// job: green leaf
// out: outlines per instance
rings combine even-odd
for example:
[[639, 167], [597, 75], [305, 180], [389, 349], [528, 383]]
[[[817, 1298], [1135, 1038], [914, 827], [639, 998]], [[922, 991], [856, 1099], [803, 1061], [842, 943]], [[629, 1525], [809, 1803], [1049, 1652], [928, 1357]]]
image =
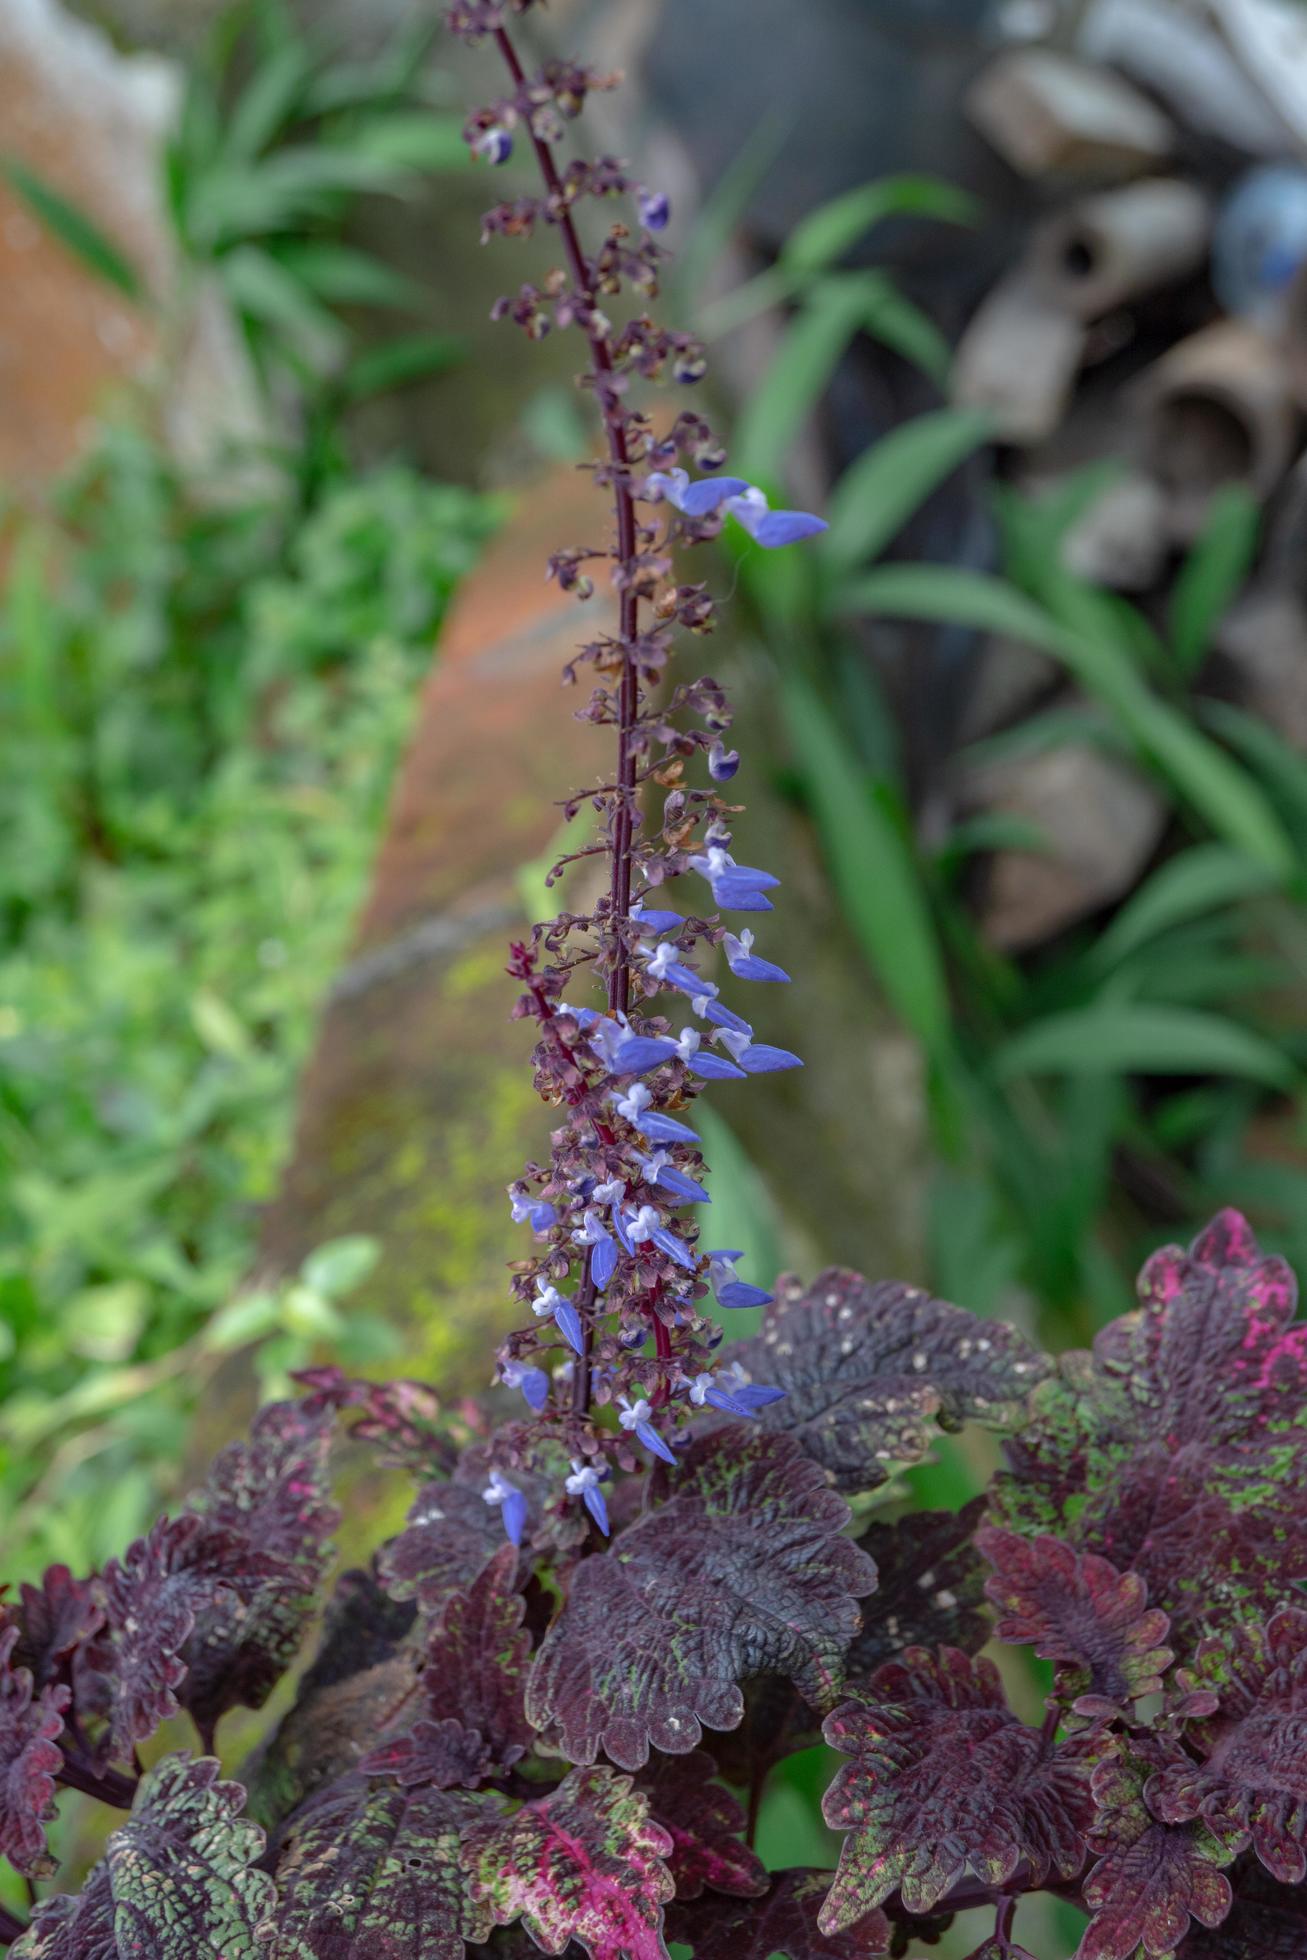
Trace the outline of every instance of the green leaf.
[[305, 240], [288, 242], [279, 246], [275, 255], [279, 263], [315, 297], [331, 305], [372, 305], [380, 307], [411, 307], [420, 302], [423, 295], [420, 286], [371, 255], [341, 244]]
[[287, 43], [258, 66], [237, 94], [226, 124], [223, 145], [225, 155], [248, 162], [266, 149], [294, 117], [301, 104], [314, 66], [306, 46], [298, 40]]
[[276, 258], [256, 245], [243, 245], [221, 261], [221, 274], [229, 299], [240, 313], [287, 336], [294, 349], [317, 371], [326, 371], [341, 360], [348, 339], [343, 325]]
[[[724, 171], [699, 208], [692, 229], [676, 261], [676, 281], [693, 305], [724, 256], [749, 206], [779, 154], [793, 126], [795, 117], [772, 110], [764, 114], [735, 158]], [[709, 332], [705, 319], [701, 329]]]
[[871, 298], [863, 325], [866, 332], [916, 367], [942, 389], [946, 387], [952, 363], [952, 350], [947, 340], [927, 315], [885, 278], [878, 293]]
[[462, 362], [466, 354], [466, 342], [458, 336], [428, 332], [394, 339], [365, 353], [350, 365], [343, 378], [344, 391], [349, 399], [357, 401], [444, 373]]
[[866, 776], [850, 753], [839, 728], [806, 680], [787, 674], [782, 685], [786, 725], [804, 773], [804, 783], [830, 864], [843, 913], [874, 967], [897, 1014], [937, 1060], [949, 1049], [951, 1017], [943, 965], [918, 867], [912, 851], [891, 809], [886, 788]]
[[839, 274], [819, 282], [790, 329], [761, 384], [745, 406], [737, 432], [736, 447], [739, 472], [750, 479], [779, 480], [792, 445], [824, 391], [850, 341], [865, 324], [872, 305], [888, 283], [881, 274]]
[[380, 1255], [380, 1248], [376, 1239], [356, 1233], [325, 1242], [308, 1255], [301, 1268], [301, 1277], [308, 1287], [332, 1299], [350, 1293], [373, 1271]]
[[397, 187], [394, 169], [377, 158], [327, 148], [289, 147], [254, 165], [221, 166], [203, 174], [191, 188], [187, 202], [188, 243], [202, 253], [213, 253], [274, 232], [292, 232], [345, 200], [366, 192], [391, 192]]
[[1259, 502], [1244, 485], [1229, 484], [1214, 495], [1203, 531], [1175, 582], [1171, 598], [1169, 621], [1172, 653], [1185, 676], [1196, 674], [1207, 652], [1216, 627], [1245, 582], [1256, 554], [1261, 519]]
[[1149, 690], [1120, 646], [1105, 637], [1090, 639], [1052, 619], [1044, 609], [998, 578], [947, 566], [883, 567], [849, 583], [839, 596], [845, 610], [866, 614], [907, 617], [961, 624], [1022, 639], [1056, 657], [1088, 691], [1108, 706], [1133, 743], [1167, 776], [1176, 790], [1229, 842], [1284, 877], [1292, 873], [1297, 857], [1285, 830], [1258, 785], [1186, 719]]
[[1237, 751], [1268, 789], [1274, 802], [1296, 828], [1307, 828], [1307, 759], [1266, 722], [1228, 703], [1205, 699], [1197, 705], [1200, 716], [1229, 746]]
[[1275, 889], [1280, 881], [1270, 867], [1222, 844], [1200, 845], [1166, 862], [1120, 911], [1094, 948], [1093, 962], [1100, 967], [1112, 966], [1142, 945], [1184, 923], [1219, 908]]
[[927, 217], [959, 225], [976, 225], [982, 212], [976, 200], [960, 188], [926, 175], [902, 174], [884, 178], [853, 189], [819, 207], [796, 226], [779, 255], [782, 267], [807, 272], [819, 271], [839, 259], [871, 228], [890, 217]]
[[833, 491], [828, 513], [830, 529], [822, 541], [823, 554], [835, 573], [850, 573], [859, 563], [877, 555], [890, 543], [920, 504], [977, 448], [989, 439], [993, 426], [990, 415], [973, 410], [943, 409], [917, 417], [897, 428], [876, 443], [845, 471]]
[[1130, 1073], [1150, 1075], [1218, 1074], [1242, 1077], [1277, 1089], [1292, 1086], [1296, 1073], [1289, 1059], [1270, 1042], [1224, 1017], [1196, 1010], [1117, 1000], [1103, 1000], [1035, 1022], [999, 1049], [994, 1059], [995, 1071], [1003, 1079], [1022, 1074], [1080, 1075]]
[[432, 111], [393, 110], [352, 126], [341, 145], [350, 155], [365, 158], [397, 171], [439, 172], [469, 168], [469, 153], [462, 132], [462, 120], [458, 115]]
[[11, 156], [0, 160], [0, 173], [54, 238], [89, 270], [131, 300], [138, 301], [144, 296], [141, 278], [128, 259], [85, 210], [69, 201], [42, 177]]

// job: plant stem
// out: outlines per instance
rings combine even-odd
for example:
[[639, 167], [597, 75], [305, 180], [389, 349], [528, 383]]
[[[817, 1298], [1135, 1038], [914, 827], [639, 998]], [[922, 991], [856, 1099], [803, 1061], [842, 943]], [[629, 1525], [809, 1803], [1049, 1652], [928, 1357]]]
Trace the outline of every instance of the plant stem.
[[[630, 991], [630, 958], [626, 935], [631, 896], [636, 756], [632, 743], [640, 702], [634, 647], [639, 628], [639, 602], [632, 573], [636, 549], [636, 518], [629, 480], [630, 461], [624, 418], [612, 395], [601, 384], [614, 375], [614, 361], [607, 334], [589, 324], [586, 329], [595, 374], [601, 381], [599, 397], [613, 479], [619, 577], [619, 637], [623, 664], [618, 687], [618, 746], [615, 801], [610, 840], [612, 867], [609, 922], [614, 936], [613, 960], [606, 987], [609, 1014], [628, 1011]], [[598, 310], [593, 272], [585, 257], [549, 145], [530, 130], [530, 138], [545, 186], [560, 213], [559, 228], [573, 287], [592, 318]], [[588, 1412], [590, 1397], [591, 1312], [596, 1295], [588, 1256], [576, 1303], [583, 1331], [583, 1352], [577, 1359], [573, 1380], [573, 1414], [581, 1418]], [[501, 26], [494, 31], [495, 41], [518, 90], [527, 78], [507, 30]]]
[[0, 1945], [8, 1945], [17, 1940], [28, 1929], [23, 1921], [8, 1911], [4, 1906], [0, 1904]]
[[138, 1786], [138, 1778], [128, 1776], [110, 1767], [98, 1765], [75, 1752], [65, 1749], [63, 1762], [56, 1779], [62, 1784], [118, 1808], [128, 1810], [132, 1809]]

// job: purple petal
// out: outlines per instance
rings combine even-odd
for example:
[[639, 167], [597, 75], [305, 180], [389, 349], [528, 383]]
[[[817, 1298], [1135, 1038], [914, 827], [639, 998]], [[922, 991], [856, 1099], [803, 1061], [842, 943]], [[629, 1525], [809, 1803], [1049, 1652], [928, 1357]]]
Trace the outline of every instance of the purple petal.
[[713, 1406], [726, 1413], [744, 1417], [752, 1413], [735, 1397], [729, 1393], [716, 1387], [710, 1387], [705, 1392], [705, 1400]]
[[537, 1368], [529, 1368], [524, 1371], [519, 1384], [522, 1393], [529, 1406], [538, 1413], [543, 1409], [548, 1398], [550, 1386], [550, 1378], [546, 1372]]
[[611, 1067], [613, 1076], [644, 1073], [675, 1057], [677, 1052], [676, 1043], [672, 1040], [632, 1035], [618, 1045], [613, 1054]]
[[712, 1249], [708, 1255], [711, 1260], [729, 1262], [738, 1261], [744, 1257], [743, 1251], [738, 1249], [719, 1249]]
[[572, 1303], [565, 1298], [555, 1310], [553, 1316], [555, 1323], [574, 1352], [579, 1355], [583, 1354], [584, 1348], [580, 1319]]
[[637, 197], [637, 206], [641, 222], [648, 230], [661, 231], [667, 226], [670, 216], [670, 202], [666, 193], [641, 191]]
[[628, 1235], [625, 1220], [619, 1205], [613, 1205], [611, 1216], [614, 1230], [623, 1248], [629, 1256], [634, 1256], [634, 1246]]
[[617, 1244], [612, 1237], [606, 1235], [591, 1248], [591, 1274], [597, 1288], [601, 1291], [605, 1289], [611, 1280], [617, 1264], [618, 1252]]
[[707, 1079], [719, 1080], [732, 1078], [743, 1079], [744, 1071], [725, 1059], [709, 1051], [699, 1050], [691, 1059], [690, 1066], [693, 1071]]
[[716, 1296], [719, 1306], [725, 1309], [744, 1309], [770, 1304], [774, 1298], [769, 1292], [745, 1282], [737, 1281], [729, 1282], [717, 1290]]
[[743, 479], [725, 476], [703, 479], [690, 485], [681, 499], [680, 507], [685, 514], [694, 517], [704, 516], [716, 511], [726, 498], [739, 495], [748, 490], [749, 486]]
[[673, 1452], [656, 1430], [648, 1422], [642, 1422], [636, 1425], [635, 1432], [639, 1440], [653, 1455], [674, 1466], [677, 1460]]
[[557, 1221], [557, 1213], [555, 1207], [547, 1201], [539, 1201], [533, 1205], [528, 1215], [530, 1225], [536, 1233], [546, 1233]]
[[750, 1414], [785, 1397], [785, 1391], [775, 1387], [757, 1384], [744, 1384], [732, 1391], [734, 1399]]
[[811, 514], [793, 511], [773, 511], [767, 513], [757, 524], [752, 533], [758, 544], [766, 549], [782, 547], [825, 531], [829, 528], [825, 521]]
[[753, 955], [743, 955], [730, 964], [730, 970], [737, 977], [757, 982], [790, 982], [790, 975], [774, 963]]
[[587, 1487], [583, 1495], [584, 1505], [601, 1532], [606, 1536], [610, 1535], [610, 1527], [606, 1503], [601, 1489], [597, 1485]]
[[754, 1044], [743, 1050], [739, 1058], [741, 1067], [749, 1074], [772, 1072], [804, 1067], [803, 1060], [789, 1051], [764, 1044]]
[[632, 915], [632, 922], [641, 930], [648, 930], [656, 934], [679, 931], [685, 924], [684, 916], [671, 910], [654, 910], [643, 906], [639, 913]]
[[710, 1203], [711, 1199], [703, 1186], [682, 1172], [668, 1166], [660, 1171], [655, 1182], [673, 1194], [688, 1202]]
[[528, 1513], [527, 1499], [522, 1492], [515, 1490], [504, 1499], [501, 1509], [503, 1524], [507, 1537], [515, 1546], [520, 1545], [526, 1524]]
[[686, 1243], [669, 1230], [661, 1228], [655, 1230], [652, 1235], [652, 1242], [667, 1255], [688, 1269], [693, 1270], [698, 1262]]
[[719, 880], [713, 887], [714, 900], [721, 909], [742, 912], [769, 912], [775, 909], [772, 902], [760, 891], [753, 887], [729, 885]]
[[700, 1016], [714, 1025], [747, 1035], [752, 1035], [752, 1026], [739, 1015], [717, 1000], [709, 1000]]
[[688, 967], [678, 963], [672, 963], [665, 971], [663, 978], [666, 983], [695, 997], [704, 991], [705, 984], [703, 976]]
[[709, 774], [714, 781], [723, 782], [732, 780], [738, 771], [741, 759], [737, 751], [727, 751], [723, 743], [718, 741], [711, 745], [708, 755]]
[[697, 1144], [701, 1141], [699, 1135], [687, 1126], [666, 1115], [647, 1110], [637, 1119], [636, 1126], [647, 1138], [659, 1143], [682, 1142]]
[[738, 882], [753, 890], [769, 890], [778, 887], [781, 881], [778, 877], [759, 868], [736, 865], [729, 865], [712, 881], [716, 884], [726, 884]]

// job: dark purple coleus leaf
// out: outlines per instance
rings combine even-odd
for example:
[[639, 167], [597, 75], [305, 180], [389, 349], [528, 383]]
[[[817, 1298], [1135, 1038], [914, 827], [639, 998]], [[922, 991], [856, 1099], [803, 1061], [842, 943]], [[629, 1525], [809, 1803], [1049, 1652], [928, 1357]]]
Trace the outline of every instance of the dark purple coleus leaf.
[[1121, 1745], [1094, 1769], [1092, 1779], [1096, 1815], [1088, 1839], [1097, 1858], [1084, 1884], [1083, 1898], [1093, 1915], [1076, 1960], [1170, 1960], [1193, 1921], [1209, 1928], [1219, 1925], [1230, 1909], [1231, 1885], [1222, 1868], [1232, 1861], [1235, 1848], [1198, 1824], [1169, 1825], [1152, 1817], [1144, 1798], [1145, 1786], [1168, 1753], [1163, 1743], [1145, 1739]]
[[524, 1805], [512, 1815], [477, 1822], [463, 1836], [463, 1858], [473, 1896], [499, 1926], [522, 1917], [539, 1948], [557, 1955], [574, 1939], [596, 1960], [666, 1960], [661, 1932], [664, 1904], [673, 1896], [674, 1882], [667, 1861], [673, 1849], [670, 1834], [650, 1819], [648, 1800], [627, 1778], [601, 1766], [574, 1769], [550, 1795]]
[[668, 1939], [691, 1946], [695, 1960], [769, 1960], [778, 1953], [788, 1960], [860, 1960], [889, 1951], [891, 1930], [885, 1914], [877, 1909], [843, 1932], [823, 1933], [817, 1921], [834, 1874], [806, 1868], [795, 1868], [774, 1872], [765, 1897], [748, 1901], [716, 1896], [688, 1906], [679, 1899], [667, 1910]]
[[19, 1633], [11, 1664], [28, 1669], [37, 1690], [67, 1676], [67, 1664], [74, 1651], [91, 1639], [103, 1623], [103, 1611], [96, 1596], [93, 1580], [77, 1580], [66, 1566], [58, 1563], [47, 1568], [39, 1586], [23, 1583], [17, 1604], [12, 1611]]
[[818, 1706], [831, 1707], [841, 1688], [843, 1654], [860, 1621], [856, 1599], [873, 1588], [872, 1562], [840, 1533], [849, 1511], [793, 1440], [734, 1427], [702, 1437], [686, 1451], [667, 1502], [619, 1535], [612, 1550], [583, 1560], [575, 1572], [568, 1597], [536, 1656], [526, 1706], [536, 1727], [556, 1726], [568, 1759], [590, 1763], [601, 1748], [622, 1768], [640, 1769], [652, 1745], [670, 1754], [684, 1754], [699, 1745], [703, 1727], [731, 1729], [744, 1714], [740, 1681], [761, 1673], [785, 1673]]
[[349, 1410], [357, 1413], [350, 1430], [355, 1438], [379, 1446], [384, 1463], [426, 1476], [450, 1474], [458, 1453], [440, 1424], [441, 1406], [436, 1391], [427, 1384], [405, 1379], [382, 1383], [347, 1377], [338, 1366], [326, 1366], [298, 1372], [293, 1378], [307, 1390], [302, 1407], [310, 1414]]
[[742, 1897], [758, 1896], [768, 1890], [768, 1878], [762, 1863], [743, 1840], [745, 1813], [730, 1792], [714, 1779], [716, 1766], [710, 1756], [698, 1751], [673, 1757], [656, 1751], [637, 1779], [637, 1787], [648, 1797], [652, 1819], [670, 1835], [672, 1848], [666, 1859], [674, 1878], [677, 1900], [697, 1899], [706, 1889]]
[[1258, 1864], [1243, 1861], [1230, 1872], [1235, 1900], [1228, 1915], [1214, 1930], [1196, 1926], [1179, 1947], [1179, 1960], [1300, 1960], [1307, 1951], [1307, 1886], [1287, 1886], [1272, 1880]]
[[104, 1855], [79, 1894], [55, 1897], [39, 1904], [30, 1930], [11, 1948], [11, 1960], [200, 1960], [251, 1960], [264, 1950], [260, 1931], [273, 1906], [273, 1881], [252, 1866], [263, 1850], [263, 1832], [240, 1814], [244, 1793], [238, 1783], [220, 1781], [219, 1765], [209, 1758], [165, 1757], [143, 1780], [130, 1820], [111, 1836]]
[[1081, 1717], [1111, 1720], [1139, 1698], [1162, 1691], [1162, 1675], [1173, 1657], [1164, 1643], [1169, 1624], [1165, 1613], [1148, 1607], [1146, 1585], [1136, 1573], [1121, 1574], [1109, 1561], [1091, 1553], [1079, 1553], [1060, 1541], [1041, 1534], [1031, 1541], [990, 1526], [977, 1532], [977, 1546], [996, 1569], [985, 1590], [1000, 1614], [996, 1632], [1001, 1641], [1033, 1646], [1039, 1656], [1057, 1663], [1056, 1691]]
[[480, 1817], [480, 1799], [463, 1792], [404, 1788], [352, 1773], [320, 1791], [294, 1816], [282, 1839], [276, 1870], [278, 1904], [270, 1960], [307, 1960], [463, 1960], [464, 1942], [486, 1939], [490, 1918], [473, 1900], [459, 1863], [459, 1836]]
[[99, 1588], [106, 1621], [94, 1647], [94, 1664], [104, 1685], [111, 1755], [125, 1756], [162, 1721], [179, 1712], [178, 1689], [186, 1674], [184, 1651], [199, 1614], [212, 1607], [247, 1602], [285, 1570], [280, 1560], [257, 1554], [244, 1534], [199, 1517], [161, 1518], [145, 1538], [135, 1541], [122, 1560], [109, 1563]]
[[420, 1720], [407, 1732], [367, 1754], [359, 1765], [364, 1774], [393, 1776], [404, 1788], [430, 1787], [441, 1791], [458, 1787], [477, 1788], [495, 1768], [489, 1748], [478, 1730], [467, 1728], [454, 1717], [436, 1721]]
[[455, 1719], [482, 1734], [491, 1761], [499, 1768], [508, 1769], [530, 1749], [535, 1733], [525, 1714], [524, 1699], [531, 1652], [531, 1638], [523, 1627], [525, 1603], [517, 1587], [519, 1558], [513, 1545], [504, 1543], [467, 1591], [450, 1598], [428, 1642], [423, 1681], [428, 1712], [436, 1721]]
[[1283, 1260], [1263, 1259], [1244, 1220], [1226, 1211], [1184, 1253], [1174, 1246], [1154, 1256], [1140, 1278], [1141, 1309], [1114, 1322], [1097, 1337], [1093, 1352], [1063, 1356], [1058, 1377], [1036, 1392], [1034, 1421], [1007, 1448], [1012, 1471], [995, 1486], [1001, 1520], [1028, 1536], [1043, 1530], [1145, 1579], [1150, 1600], [1171, 1617], [1170, 1644], [1184, 1654], [1196, 1637], [1237, 1620], [1263, 1618], [1298, 1595], [1307, 1575], [1307, 1326], [1292, 1326], [1296, 1286]]
[[[425, 1483], [414, 1502], [404, 1531], [382, 1549], [377, 1561], [382, 1582], [394, 1599], [415, 1599], [423, 1613], [438, 1618], [453, 1595], [467, 1591], [506, 1544], [501, 1510], [484, 1498], [490, 1475], [491, 1451], [484, 1445], [463, 1452], [452, 1480]], [[513, 1473], [512, 1480], [527, 1500], [527, 1523], [522, 1537], [527, 1542], [539, 1523], [543, 1502], [552, 1494], [546, 1476], [525, 1470]]]
[[968, 1956], [965, 1960], [1036, 1960], [1026, 1948], [998, 1938], [990, 1938]]
[[822, 1805], [827, 1823], [848, 1833], [836, 1879], [821, 1919], [824, 1929], [845, 1929], [897, 1892], [907, 1912], [928, 1914], [968, 1871], [991, 1886], [1003, 1886], [1024, 1866], [1033, 1885], [1074, 1876], [1083, 1860], [1083, 1833], [1092, 1816], [1087, 1756], [1079, 1739], [1058, 1744], [1020, 1721], [1007, 1706], [996, 1668], [947, 1647], [934, 1654], [918, 1648], [880, 1669], [867, 1690], [835, 1712], [824, 1725], [827, 1741], [853, 1759], [841, 1768]]
[[1223, 1838], [1249, 1843], [1270, 1874], [1285, 1883], [1302, 1883], [1307, 1871], [1307, 1610], [1283, 1609], [1266, 1624], [1245, 1625], [1201, 1644], [1191, 1667], [1180, 1672], [1177, 1685], [1189, 1695], [1220, 1701], [1215, 1713], [1186, 1722], [1184, 1738], [1203, 1760], [1179, 1753], [1150, 1778], [1145, 1796], [1156, 1817], [1172, 1823], [1201, 1818]]
[[986, 1504], [982, 1495], [957, 1512], [922, 1511], [890, 1523], [874, 1523], [858, 1542], [876, 1564], [879, 1577], [875, 1595], [863, 1608], [863, 1627], [850, 1647], [846, 1663], [850, 1681], [864, 1677], [909, 1646], [933, 1647], [946, 1645], [977, 1653], [989, 1636], [990, 1626], [984, 1607], [985, 1566], [973, 1538]]
[[1016, 1329], [984, 1320], [908, 1286], [889, 1283], [872, 1285], [853, 1271], [836, 1268], [824, 1272], [806, 1293], [796, 1281], [783, 1281], [760, 1334], [732, 1351], [755, 1382], [782, 1387], [786, 1398], [763, 1410], [758, 1419], [766, 1430], [794, 1434], [808, 1453], [830, 1471], [838, 1489], [864, 1492], [886, 1481], [896, 1465], [920, 1461], [929, 1454], [936, 1423], [951, 1430], [970, 1420], [1005, 1429], [1022, 1417], [1030, 1392], [1052, 1367]]
[[202, 1604], [183, 1653], [187, 1671], [179, 1696], [209, 1742], [220, 1715], [236, 1705], [260, 1708], [295, 1656], [330, 1559], [330, 1540], [340, 1517], [327, 1492], [332, 1423], [329, 1411], [309, 1412], [300, 1404], [285, 1402], [268, 1405], [256, 1416], [249, 1441], [228, 1446], [216, 1459], [204, 1486], [187, 1508], [212, 1526], [242, 1537], [266, 1565], [263, 1580], [239, 1597], [227, 1589]]
[[64, 1760], [57, 1741], [64, 1728], [63, 1713], [71, 1696], [66, 1685], [48, 1683], [36, 1691], [30, 1669], [12, 1664], [20, 1633], [16, 1625], [0, 1631], [0, 1855], [28, 1876], [41, 1876], [55, 1868], [47, 1851], [45, 1825], [55, 1814], [55, 1775]]

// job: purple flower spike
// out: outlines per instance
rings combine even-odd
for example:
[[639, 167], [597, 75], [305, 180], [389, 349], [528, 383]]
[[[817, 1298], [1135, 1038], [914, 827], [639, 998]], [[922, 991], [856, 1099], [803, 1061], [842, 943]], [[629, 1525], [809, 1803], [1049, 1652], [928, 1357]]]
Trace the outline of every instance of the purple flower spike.
[[496, 124], [487, 129], [472, 143], [474, 154], [493, 165], [498, 166], [507, 162], [512, 153], [513, 143], [511, 133], [501, 125]]
[[586, 1509], [602, 1533], [606, 1536], [611, 1532], [605, 1500], [600, 1486], [601, 1480], [600, 1474], [596, 1469], [573, 1457], [571, 1461], [571, 1474], [565, 1479], [565, 1490], [569, 1495], [581, 1497]]
[[727, 751], [720, 740], [711, 744], [708, 753], [708, 763], [709, 773], [714, 781], [723, 782], [731, 780], [737, 773], [741, 761], [738, 751]]
[[722, 942], [731, 972], [738, 978], [763, 982], [789, 982], [790, 975], [779, 966], [758, 956], [753, 953], [754, 933], [747, 928], [741, 935], [726, 934]]
[[825, 521], [811, 514], [792, 511], [771, 511], [765, 494], [757, 487], [749, 487], [741, 494], [732, 496], [726, 504], [727, 511], [764, 548], [779, 548], [824, 532], [828, 527]]
[[670, 200], [664, 192], [652, 192], [642, 189], [637, 194], [637, 209], [641, 224], [649, 231], [663, 231], [670, 220]]
[[486, 1504], [500, 1508], [506, 1536], [515, 1546], [520, 1545], [527, 1520], [528, 1508], [525, 1495], [508, 1481], [498, 1469], [491, 1469], [489, 1482], [481, 1493]]

